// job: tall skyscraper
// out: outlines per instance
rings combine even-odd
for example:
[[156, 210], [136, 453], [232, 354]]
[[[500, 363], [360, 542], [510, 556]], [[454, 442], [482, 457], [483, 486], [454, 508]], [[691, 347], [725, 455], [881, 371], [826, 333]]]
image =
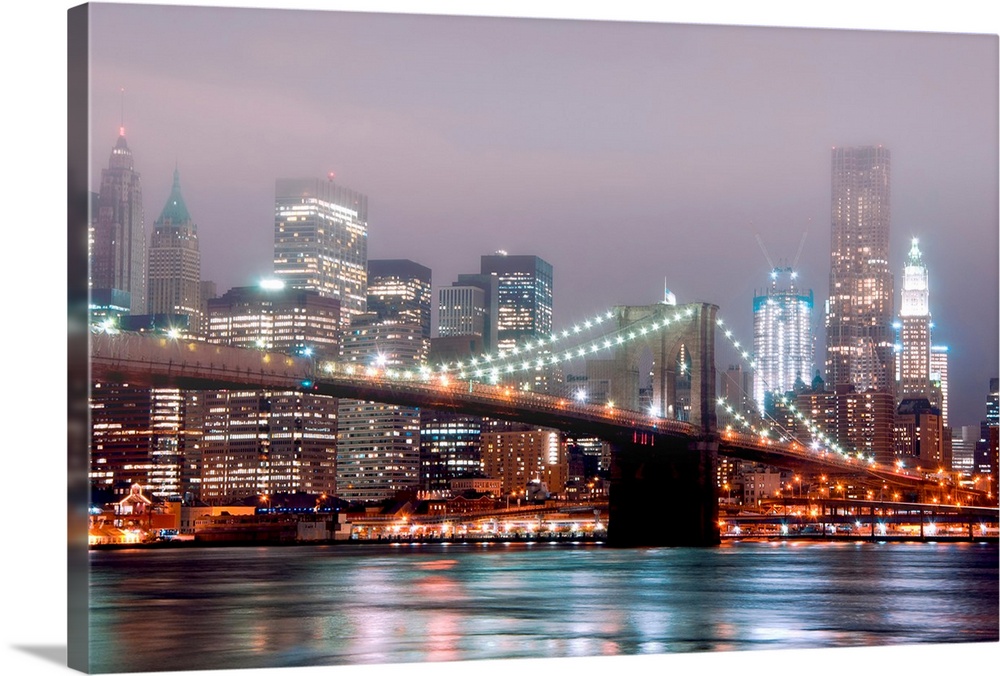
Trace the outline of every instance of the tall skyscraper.
[[754, 376], [754, 399], [763, 411], [766, 393], [782, 395], [795, 389], [797, 383], [803, 386], [810, 377], [812, 369], [812, 323], [813, 295], [811, 290], [805, 291], [797, 288], [797, 273], [790, 268], [774, 268], [770, 274], [771, 284], [754, 298], [754, 348], [757, 364]]
[[481, 256], [481, 274], [495, 276], [498, 282], [498, 294], [496, 348], [504, 354], [524, 341], [550, 335], [552, 330], [553, 292], [553, 270], [551, 264], [536, 256], [526, 255], [510, 255], [500, 252], [494, 255]]
[[893, 385], [893, 283], [889, 263], [890, 201], [890, 152], [882, 146], [868, 147], [834, 148], [832, 152], [831, 230], [831, 257], [830, 290], [826, 313], [827, 353], [826, 358], [826, 380], [831, 386], [851, 383], [860, 391], [871, 389], [890, 391]]
[[188, 211], [180, 190], [179, 171], [175, 168], [171, 192], [166, 204], [155, 222], [149, 250], [148, 283], [149, 291], [148, 312], [152, 314], [177, 314], [189, 316], [188, 329], [192, 335], [200, 335], [202, 326], [201, 269], [197, 228]]
[[353, 315], [365, 312], [367, 291], [367, 196], [334, 183], [332, 177], [328, 180], [314, 179], [277, 179], [276, 184], [274, 250], [274, 273], [290, 287], [316, 291], [321, 295], [338, 299], [341, 304], [341, 327], [347, 328]]
[[91, 283], [93, 289], [115, 289], [130, 293], [131, 313], [142, 314], [146, 312], [146, 246], [140, 174], [135, 170], [132, 153], [126, 141], [123, 125], [116, 143], [111, 153], [107, 169], [102, 170], [100, 190], [97, 202], [97, 213], [93, 220], [93, 229], [91, 255]]
[[[420, 478], [420, 412], [418, 408], [344, 399], [339, 406], [337, 496], [347, 500], [374, 502], [391, 498], [400, 491], [417, 490]], [[368, 279], [367, 313], [354, 315], [343, 342], [342, 359], [379, 367], [413, 367], [427, 360], [430, 347], [431, 270], [410, 260], [376, 260], [369, 262]]]
[[931, 346], [931, 317], [929, 308], [928, 271], [922, 259], [917, 239], [913, 238], [904, 269], [900, 318], [899, 365], [897, 398], [930, 398], [931, 392], [930, 374]]

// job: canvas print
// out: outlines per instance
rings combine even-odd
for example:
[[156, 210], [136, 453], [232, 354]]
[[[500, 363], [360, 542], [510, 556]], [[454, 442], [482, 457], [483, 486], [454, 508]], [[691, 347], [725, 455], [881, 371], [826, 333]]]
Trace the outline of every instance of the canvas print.
[[70, 173], [70, 355], [70, 504], [69, 665], [92, 673], [392, 665], [559, 658], [992, 643], [998, 642], [998, 39], [989, 35], [91, 3], [69, 10]]

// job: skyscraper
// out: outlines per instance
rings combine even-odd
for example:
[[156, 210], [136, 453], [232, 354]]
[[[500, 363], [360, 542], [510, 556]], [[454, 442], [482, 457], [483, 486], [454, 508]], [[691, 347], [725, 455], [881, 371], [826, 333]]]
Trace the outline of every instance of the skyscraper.
[[765, 404], [765, 394], [769, 393], [782, 395], [795, 389], [797, 382], [803, 386], [810, 377], [812, 369], [812, 324], [813, 294], [797, 288], [797, 273], [790, 268], [775, 268], [770, 272], [771, 285], [754, 297], [754, 348], [757, 364], [754, 376], [754, 399], [762, 409]]
[[328, 180], [314, 179], [280, 179], [276, 180], [274, 251], [274, 273], [290, 287], [317, 291], [320, 295], [338, 299], [341, 304], [341, 326], [346, 329], [352, 316], [366, 311], [367, 276], [367, 196], [334, 183], [332, 177]]
[[171, 193], [159, 217], [155, 222], [149, 250], [148, 283], [149, 291], [148, 312], [152, 314], [177, 314], [189, 316], [188, 329], [192, 335], [200, 335], [202, 326], [201, 269], [197, 228], [188, 211], [181, 192], [179, 180], [179, 171], [175, 168]]
[[416, 325], [420, 327], [422, 336], [425, 341], [430, 339], [431, 321], [431, 269], [409, 260], [399, 259], [368, 260], [367, 310], [377, 315], [380, 320]]
[[832, 386], [851, 383], [860, 391], [871, 389], [891, 391], [893, 383], [893, 339], [892, 335], [893, 285], [889, 262], [890, 194], [890, 152], [882, 146], [848, 148], [833, 148], [832, 155], [830, 294], [826, 310], [827, 351], [826, 360], [827, 382]]
[[485, 339], [487, 314], [485, 293], [480, 287], [454, 284], [452, 286], [439, 288], [438, 297], [438, 337], [475, 336]]
[[496, 348], [504, 354], [525, 340], [548, 337], [552, 332], [553, 290], [553, 270], [551, 264], [536, 256], [526, 255], [510, 255], [500, 252], [494, 255], [481, 256], [481, 274], [496, 276], [498, 283], [498, 294]]
[[931, 398], [930, 368], [931, 352], [931, 318], [929, 309], [928, 270], [922, 259], [917, 239], [913, 238], [904, 269], [900, 318], [899, 369], [897, 389], [897, 398]]
[[111, 153], [107, 169], [102, 170], [100, 191], [97, 201], [97, 213], [93, 220], [93, 229], [91, 255], [91, 283], [93, 289], [115, 289], [130, 293], [130, 309], [132, 314], [143, 314], [146, 310], [146, 247], [140, 175], [134, 168], [132, 153], [126, 141], [123, 125], [116, 143]]

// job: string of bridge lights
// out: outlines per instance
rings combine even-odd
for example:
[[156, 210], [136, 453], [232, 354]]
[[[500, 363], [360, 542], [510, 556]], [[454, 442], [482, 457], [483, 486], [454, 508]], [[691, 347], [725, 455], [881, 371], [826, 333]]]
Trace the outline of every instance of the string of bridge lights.
[[[694, 312], [693, 306], [651, 321], [640, 321], [561, 351], [538, 356], [539, 352], [574, 338], [613, 319], [616, 313], [612, 310], [607, 310], [550, 336], [527, 341], [505, 353], [499, 351], [482, 354], [464, 361], [442, 362], [432, 366], [426, 364], [411, 368], [385, 368], [385, 364], [378, 361], [367, 367], [359, 367], [372, 374], [380, 371], [390, 378], [405, 380], [428, 380], [432, 378], [453, 376], [459, 379], [484, 378], [496, 385], [501, 377], [574, 360], [619, 347], [678, 321], [690, 318]], [[851, 456], [782, 395], [780, 400], [797, 419], [805, 425], [817, 442], [847, 457]], [[778, 439], [795, 438], [777, 424], [769, 428], [755, 426], [724, 399], [720, 398], [718, 403], [743, 427], [766, 439], [778, 429]], [[747, 350], [742, 347], [722, 318], [717, 318], [716, 322], [739, 355], [753, 371], [757, 371], [757, 362]], [[331, 371], [334, 367], [327, 363], [326, 370]], [[857, 458], [865, 459], [858, 451]]]
[[[494, 385], [504, 376], [571, 361], [618, 347], [671, 324], [692, 317], [695, 308], [690, 307], [685, 310], [651, 321], [640, 321], [575, 345], [562, 351], [539, 356], [539, 351], [563, 342], [614, 318], [615, 314], [613, 310], [606, 311], [560, 332], [555, 332], [548, 337], [529, 340], [506, 353], [498, 352], [482, 354], [464, 361], [446, 362], [410, 368], [386, 368], [383, 373], [393, 378], [426, 380], [436, 376], [452, 375], [460, 379], [473, 378], [488, 378]], [[377, 360], [369, 368], [375, 370], [382, 369], [385, 365]], [[334, 367], [327, 365], [328, 372]]]
[[[794, 415], [796, 419], [805, 424], [814, 439], [830, 449], [847, 457], [852, 455], [846, 451], [835, 441], [829, 438], [812, 419], [806, 416], [784, 395], [780, 395], [779, 400]], [[741, 348], [739, 341], [735, 339], [732, 330], [723, 327], [723, 335], [728, 339], [747, 365], [755, 372], [757, 371], [757, 363], [746, 350]], [[866, 457], [858, 450], [855, 457], [874, 463], [874, 457]], [[716, 324], [721, 328], [725, 325], [722, 318], [717, 318]], [[724, 405], [727, 411], [736, 415], [727, 401]], [[720, 398], [720, 403], [724, 402]]]

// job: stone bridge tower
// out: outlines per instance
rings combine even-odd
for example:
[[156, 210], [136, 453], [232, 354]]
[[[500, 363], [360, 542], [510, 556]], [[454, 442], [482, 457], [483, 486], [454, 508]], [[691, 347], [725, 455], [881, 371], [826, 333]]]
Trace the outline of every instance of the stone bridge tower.
[[714, 346], [717, 306], [703, 303], [679, 306], [658, 303], [645, 306], [618, 306], [614, 310], [619, 329], [647, 322], [671, 318], [669, 326], [642, 335], [619, 346], [616, 350], [613, 369], [614, 377], [610, 385], [610, 398], [623, 408], [639, 410], [640, 359], [648, 347], [653, 357], [653, 410], [661, 417], [680, 419], [682, 402], [678, 401], [678, 384], [681, 379], [690, 379], [690, 409], [687, 420], [705, 435], [713, 435], [716, 430], [716, 380]]

